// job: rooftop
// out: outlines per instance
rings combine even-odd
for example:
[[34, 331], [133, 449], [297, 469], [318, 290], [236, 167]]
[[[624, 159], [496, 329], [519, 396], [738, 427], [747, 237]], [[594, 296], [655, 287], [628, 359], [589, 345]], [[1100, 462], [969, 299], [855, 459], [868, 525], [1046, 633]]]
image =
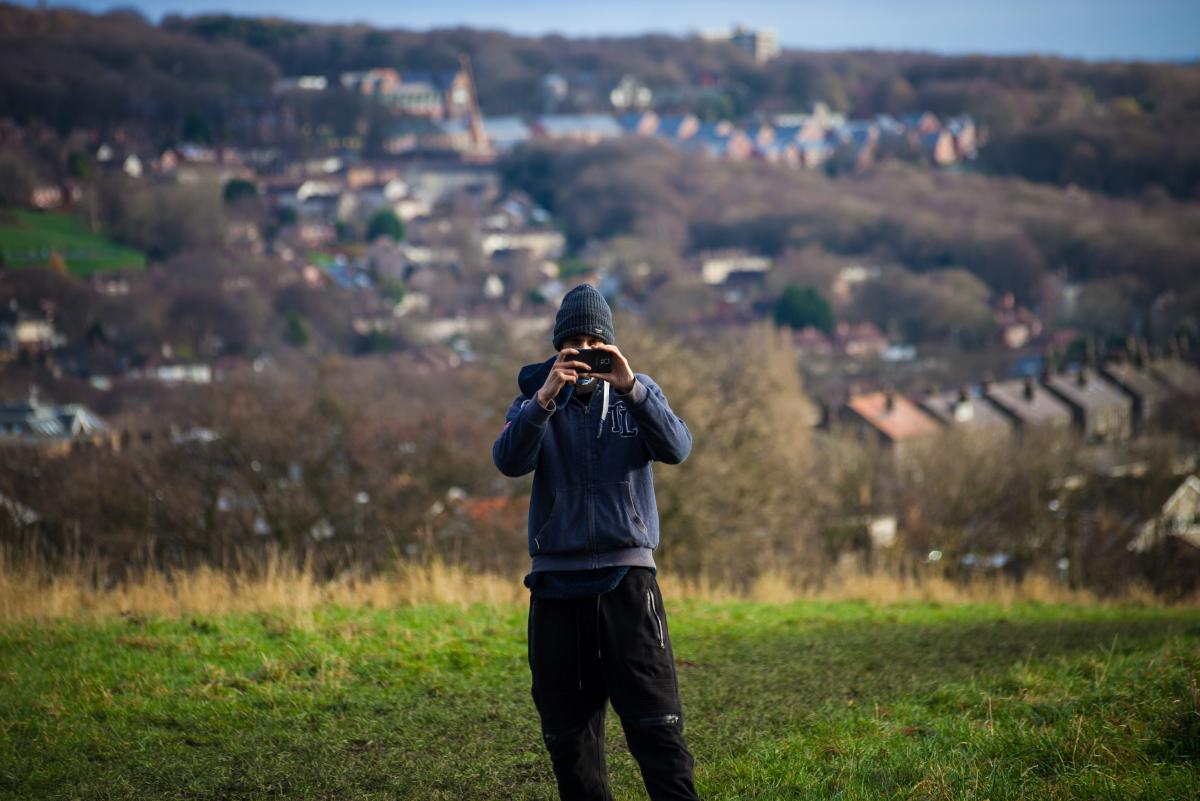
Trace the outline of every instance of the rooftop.
[[1045, 425], [1066, 426], [1072, 423], [1072, 415], [1069, 407], [1038, 384], [1031, 375], [1021, 379], [1015, 379], [988, 384], [983, 391], [986, 397], [1009, 414], [1023, 423], [1033, 425]]
[[859, 395], [852, 395], [845, 405], [866, 422], [893, 441], [898, 441], [939, 434], [940, 426], [935, 420], [902, 395], [892, 392], [878, 391]]

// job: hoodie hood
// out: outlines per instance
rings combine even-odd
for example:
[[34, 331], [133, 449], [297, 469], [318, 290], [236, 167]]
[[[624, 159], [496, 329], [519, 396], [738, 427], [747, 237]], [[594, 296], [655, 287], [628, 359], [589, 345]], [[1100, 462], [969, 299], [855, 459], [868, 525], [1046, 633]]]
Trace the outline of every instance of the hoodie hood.
[[[558, 357], [555, 355], [543, 362], [525, 365], [520, 369], [518, 377], [518, 384], [522, 393], [533, 399], [535, 394], [544, 384], [549, 373]], [[566, 403], [574, 389], [573, 385], [567, 384], [560, 391], [555, 399], [555, 403]]]
[[[557, 354], [543, 362], [528, 364], [521, 368], [518, 377], [518, 384], [521, 392], [530, 398], [534, 398], [535, 394], [544, 384], [552, 368], [558, 357]], [[603, 380], [603, 397], [599, 428], [597, 433], [599, 437], [603, 427], [609, 405], [610, 383]], [[560, 390], [554, 399], [555, 405], [565, 405], [570, 399], [575, 390], [574, 384], [567, 383]]]

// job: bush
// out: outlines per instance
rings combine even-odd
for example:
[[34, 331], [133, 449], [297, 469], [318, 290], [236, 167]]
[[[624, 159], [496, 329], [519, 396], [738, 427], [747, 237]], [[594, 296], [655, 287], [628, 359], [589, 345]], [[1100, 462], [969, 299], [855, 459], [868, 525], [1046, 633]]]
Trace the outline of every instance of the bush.
[[834, 317], [828, 303], [812, 285], [799, 286], [790, 283], [779, 298], [774, 309], [774, 320], [781, 325], [787, 325], [795, 329], [811, 326], [827, 333], [832, 332], [834, 325]]
[[380, 236], [387, 236], [398, 242], [404, 239], [405, 233], [403, 223], [394, 212], [389, 209], [382, 209], [374, 214], [370, 219], [367, 229], [367, 240], [372, 241]]

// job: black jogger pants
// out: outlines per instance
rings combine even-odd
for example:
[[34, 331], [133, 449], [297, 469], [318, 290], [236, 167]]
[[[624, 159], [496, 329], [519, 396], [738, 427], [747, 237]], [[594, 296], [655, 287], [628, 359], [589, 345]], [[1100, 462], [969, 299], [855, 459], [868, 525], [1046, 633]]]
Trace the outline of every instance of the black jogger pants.
[[602, 595], [579, 599], [531, 599], [528, 623], [528, 656], [532, 674], [532, 696], [540, 718], [542, 732], [563, 801], [611, 801], [604, 750], [604, 720], [609, 699], [620, 718], [630, 751], [639, 765], [651, 801], [698, 800], [693, 781], [694, 759], [685, 744], [683, 715], [666, 615], [657, 581], [648, 568], [632, 567], [616, 588]]

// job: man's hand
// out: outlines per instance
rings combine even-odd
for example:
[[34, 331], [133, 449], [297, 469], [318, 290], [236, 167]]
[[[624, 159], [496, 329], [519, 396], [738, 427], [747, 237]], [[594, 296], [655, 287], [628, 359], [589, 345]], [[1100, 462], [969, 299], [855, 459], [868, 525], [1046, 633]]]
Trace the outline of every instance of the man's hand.
[[596, 344], [594, 348], [608, 351], [613, 354], [613, 370], [609, 373], [590, 373], [597, 378], [609, 382], [618, 393], [626, 394], [634, 390], [635, 376], [627, 360], [615, 345], [605, 344]]
[[548, 408], [550, 403], [557, 395], [563, 386], [568, 383], [575, 384], [578, 377], [578, 371], [589, 371], [590, 367], [586, 363], [567, 359], [571, 356], [577, 355], [579, 351], [572, 348], [564, 347], [560, 352], [543, 385], [536, 394], [536, 400], [544, 408]]

